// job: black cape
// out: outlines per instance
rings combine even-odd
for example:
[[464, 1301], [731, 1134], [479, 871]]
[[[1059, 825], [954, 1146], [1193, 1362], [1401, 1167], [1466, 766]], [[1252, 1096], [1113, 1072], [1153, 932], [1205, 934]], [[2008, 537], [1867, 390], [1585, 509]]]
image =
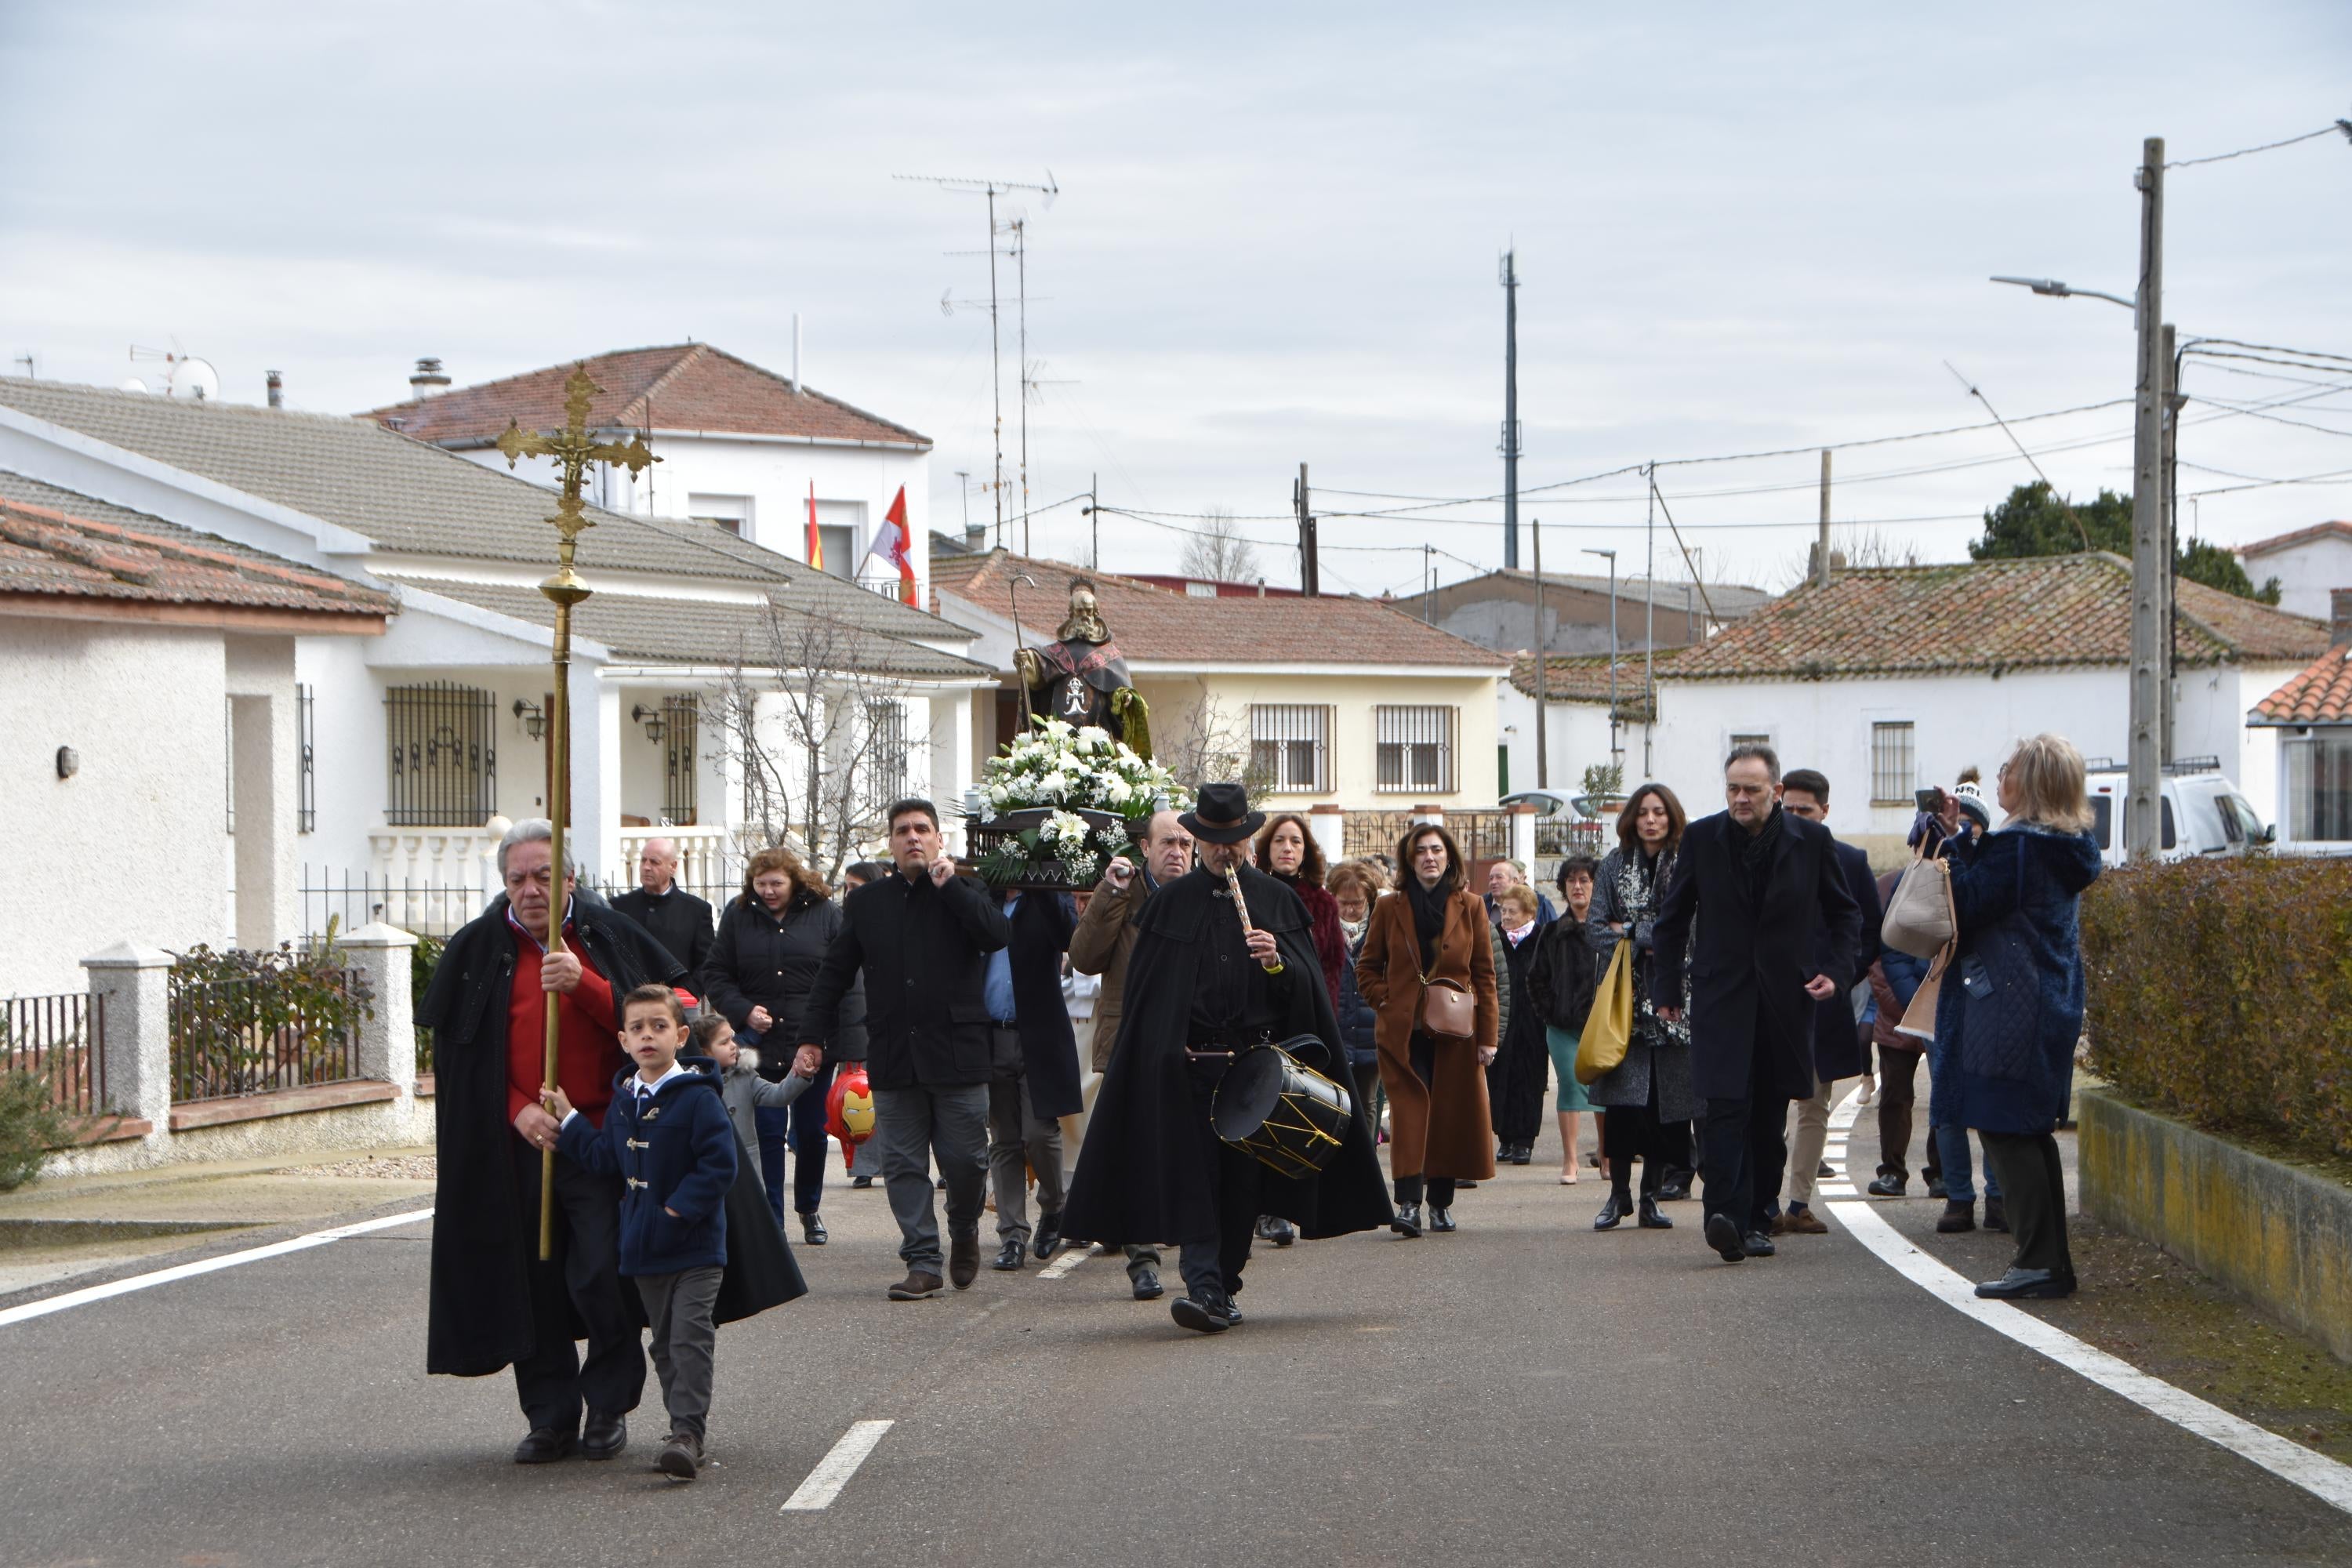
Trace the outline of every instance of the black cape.
[[[1236, 920], [1231, 900], [1214, 897], [1223, 879], [1197, 870], [1160, 889], [1143, 907], [1125, 981], [1119, 1034], [1091, 1116], [1064, 1216], [1065, 1233], [1106, 1246], [1207, 1240], [1218, 1235], [1210, 1174], [1219, 1143], [1194, 1104], [1184, 1050], [1211, 922]], [[1307, 1033], [1328, 1044], [1328, 1060], [1315, 1066], [1349, 1091], [1356, 1110], [1343, 1145], [1318, 1176], [1298, 1181], [1261, 1172], [1261, 1207], [1289, 1220], [1309, 1239], [1386, 1227], [1393, 1217], [1361, 1097], [1358, 1094], [1314, 947], [1309, 920], [1297, 897], [1272, 877], [1244, 867], [1239, 873], [1254, 924], [1275, 934], [1291, 984], [1277, 1039]]]
[[726, 1263], [714, 1308], [714, 1321], [721, 1323], [735, 1321], [806, 1295], [808, 1288], [776, 1219], [754, 1163], [743, 1159], [724, 1202], [727, 1242]]
[[[499, 893], [481, 915], [449, 939], [415, 1022], [434, 1031], [437, 1174], [428, 1307], [427, 1372], [457, 1375], [489, 1375], [530, 1354], [535, 1340], [527, 1271], [536, 1261], [536, 1237], [524, 1233], [520, 1219], [511, 1151], [515, 1135], [508, 1116], [508, 1002], [515, 967], [515, 944], [507, 921], [508, 900]], [[572, 939], [619, 996], [640, 984], [682, 982], [686, 971], [651, 934], [600, 900], [578, 895], [572, 902]], [[629, 1067], [615, 1037], [610, 1066], [614, 1072]], [[584, 1338], [585, 1327], [574, 1321], [572, 1337]]]

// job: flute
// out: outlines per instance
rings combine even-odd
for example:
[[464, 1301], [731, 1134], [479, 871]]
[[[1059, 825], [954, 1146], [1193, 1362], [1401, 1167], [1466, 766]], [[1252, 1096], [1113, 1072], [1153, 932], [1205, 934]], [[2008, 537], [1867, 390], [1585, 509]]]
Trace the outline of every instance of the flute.
[[[1245, 937], [1255, 930], [1251, 921], [1236, 868], [1229, 863], [1224, 872], [1231, 895]], [[1278, 956], [1274, 963], [1264, 966], [1265, 972], [1270, 975], [1282, 973], [1285, 967]]]

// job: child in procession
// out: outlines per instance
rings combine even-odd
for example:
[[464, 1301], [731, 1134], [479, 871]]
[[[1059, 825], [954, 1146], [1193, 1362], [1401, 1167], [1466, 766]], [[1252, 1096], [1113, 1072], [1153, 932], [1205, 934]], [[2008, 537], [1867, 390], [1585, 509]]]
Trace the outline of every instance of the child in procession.
[[739, 1158], [746, 1164], [751, 1180], [764, 1186], [755, 1112], [760, 1108], [781, 1109], [795, 1101], [814, 1079], [795, 1069], [781, 1080], [770, 1081], [760, 1076], [761, 1055], [755, 1048], [740, 1044], [727, 1016], [714, 1011], [698, 1017], [691, 1028], [692, 1043], [719, 1067], [723, 1104], [740, 1141]]

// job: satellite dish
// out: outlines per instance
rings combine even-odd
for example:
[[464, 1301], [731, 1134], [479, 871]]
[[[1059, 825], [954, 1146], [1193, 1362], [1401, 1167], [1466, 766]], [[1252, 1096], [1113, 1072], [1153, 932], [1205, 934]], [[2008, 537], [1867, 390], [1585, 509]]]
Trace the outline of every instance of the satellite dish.
[[120, 384], [119, 390], [141, 394], [148, 394], [151, 390], [143, 379], [136, 376], [125, 378]]
[[169, 384], [170, 395], [175, 398], [193, 401], [212, 401], [217, 399], [221, 384], [217, 372], [206, 360], [186, 355], [173, 362]]

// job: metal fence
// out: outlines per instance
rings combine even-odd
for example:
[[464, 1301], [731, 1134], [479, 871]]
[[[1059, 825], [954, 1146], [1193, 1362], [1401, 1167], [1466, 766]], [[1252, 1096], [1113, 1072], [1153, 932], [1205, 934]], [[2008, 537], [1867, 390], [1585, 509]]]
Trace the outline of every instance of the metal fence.
[[496, 811], [495, 701], [490, 692], [450, 681], [388, 688], [385, 699], [388, 736], [388, 800], [385, 821], [393, 826], [478, 826]]
[[362, 988], [356, 971], [341, 971], [342, 998], [322, 998], [263, 976], [172, 986], [169, 1001], [173, 1101], [181, 1102], [225, 1099], [352, 1079], [360, 1078], [356, 1004], [349, 999]]
[[101, 1044], [104, 1026], [103, 997], [83, 994], [62, 994], [0, 999], [0, 1071], [40, 1077], [50, 1085], [53, 1102], [70, 1118], [86, 1119], [98, 1114], [105, 1105]]
[[[1444, 812], [1442, 824], [1454, 837], [1466, 861], [1508, 858], [1512, 852], [1511, 813], [1497, 811], [1449, 811]], [[1416, 823], [1412, 812], [1373, 812], [1350, 810], [1345, 814], [1342, 837], [1345, 856], [1351, 858], [1372, 854], [1392, 857], [1405, 832]]]
[[382, 921], [421, 935], [446, 937], [482, 911], [489, 899], [477, 889], [368, 875], [335, 874], [307, 868], [298, 890], [301, 901], [303, 935], [308, 942], [324, 938], [331, 922], [335, 930], [346, 932], [373, 921]]

